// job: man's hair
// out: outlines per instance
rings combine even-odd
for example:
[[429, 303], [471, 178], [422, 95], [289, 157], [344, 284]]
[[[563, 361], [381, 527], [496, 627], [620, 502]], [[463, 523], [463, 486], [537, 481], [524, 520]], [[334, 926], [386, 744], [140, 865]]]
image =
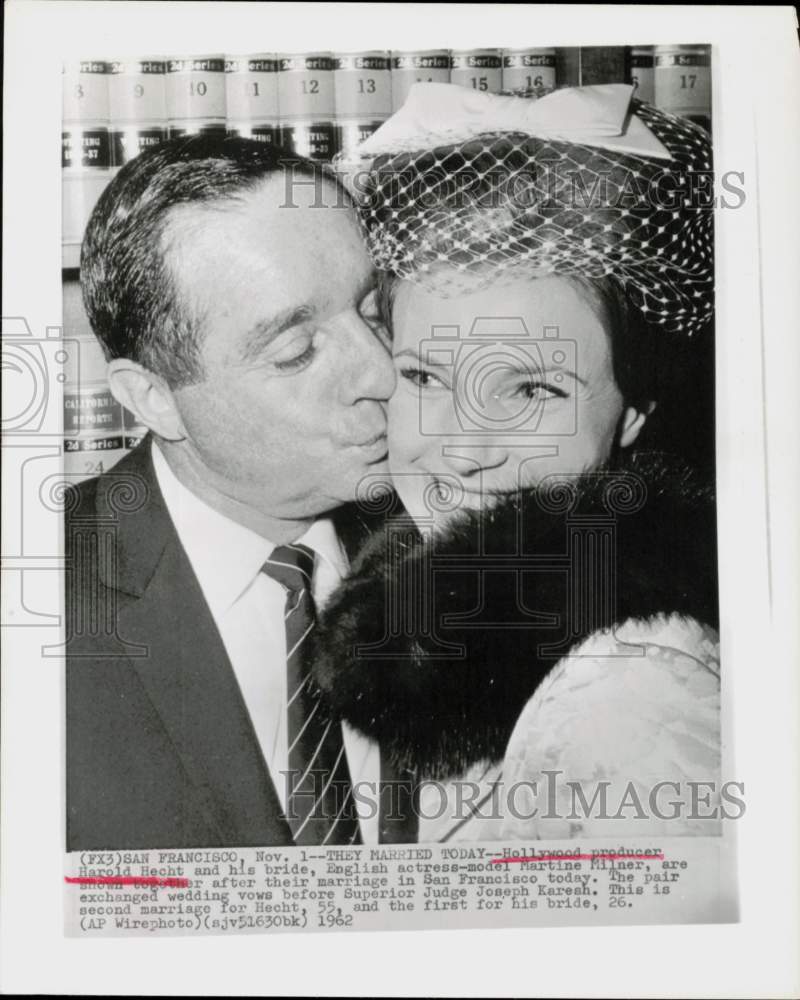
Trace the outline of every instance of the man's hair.
[[173, 208], [236, 201], [279, 170], [336, 184], [336, 179], [319, 164], [292, 154], [280, 147], [240, 138], [217, 135], [198, 135], [172, 140], [145, 152], [124, 166], [99, 199], [87, 227], [81, 251], [81, 283], [87, 315], [108, 359], [129, 358], [163, 377], [172, 388], [193, 383], [203, 377], [199, 348], [202, 341], [202, 319], [183, 297], [170, 264], [168, 230]]

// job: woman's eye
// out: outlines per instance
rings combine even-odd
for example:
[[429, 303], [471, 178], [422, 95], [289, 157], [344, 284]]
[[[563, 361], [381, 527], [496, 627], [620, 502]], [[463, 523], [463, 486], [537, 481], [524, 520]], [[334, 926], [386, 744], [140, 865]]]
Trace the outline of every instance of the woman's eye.
[[420, 368], [402, 368], [400, 372], [402, 378], [409, 382], [416, 387], [425, 389], [432, 388], [447, 388], [446, 384], [439, 378], [430, 372]]
[[567, 394], [565, 391], [557, 387], [552, 384], [538, 381], [525, 381], [518, 386], [513, 394], [519, 396], [529, 399], [534, 399], [542, 401], [553, 398], [566, 398]]

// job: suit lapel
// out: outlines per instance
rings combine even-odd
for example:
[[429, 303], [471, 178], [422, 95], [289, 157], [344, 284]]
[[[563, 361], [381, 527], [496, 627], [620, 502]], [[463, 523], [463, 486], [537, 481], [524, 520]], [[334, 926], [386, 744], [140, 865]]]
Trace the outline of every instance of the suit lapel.
[[[178, 538], [158, 488], [149, 449], [148, 441], [117, 467], [117, 486], [131, 477], [140, 491], [135, 496], [144, 498], [138, 508], [119, 514], [118, 559], [114, 581], [106, 581], [131, 598], [119, 601], [118, 631], [125, 640], [148, 646], [148, 655], [131, 661], [172, 742], [186, 777], [226, 845], [291, 844], [292, 840], [231, 664], [198, 582]], [[98, 514], [109, 510], [114, 478], [113, 469], [98, 495]]]

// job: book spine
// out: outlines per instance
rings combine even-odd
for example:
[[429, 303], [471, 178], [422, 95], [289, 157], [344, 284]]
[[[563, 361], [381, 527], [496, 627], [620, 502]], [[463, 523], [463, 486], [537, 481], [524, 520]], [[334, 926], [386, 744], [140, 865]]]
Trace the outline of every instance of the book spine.
[[278, 143], [280, 139], [278, 92], [278, 59], [272, 52], [246, 56], [227, 56], [225, 60], [225, 70], [227, 125], [228, 134], [271, 144]]
[[390, 116], [392, 109], [392, 93], [391, 66], [389, 53], [384, 51], [369, 51], [365, 52], [336, 54], [334, 58], [335, 109], [336, 119], [336, 149], [347, 157], [357, 144], [370, 136]]
[[79, 62], [65, 64], [63, 68], [62, 159], [62, 263], [65, 268], [79, 267], [80, 246], [87, 221], [100, 195], [111, 177], [111, 154], [109, 130], [109, 67], [106, 61], [84, 60]]
[[655, 99], [654, 80], [654, 51], [652, 46], [643, 46], [630, 49], [628, 82], [634, 85], [634, 97], [649, 104], [654, 104]]
[[394, 111], [398, 110], [404, 103], [412, 86], [419, 82], [430, 82], [449, 83], [451, 79], [451, 58], [449, 49], [435, 49], [437, 50], [402, 51], [392, 52], [392, 106]]
[[281, 143], [286, 149], [313, 160], [327, 162], [331, 160], [336, 151], [334, 60], [330, 52], [284, 54], [278, 55], [278, 98], [281, 132]]
[[527, 96], [541, 97], [553, 91], [557, 87], [556, 66], [556, 50], [552, 48], [527, 48], [523, 49], [506, 49], [503, 53], [503, 63], [502, 86], [504, 92], [525, 94]]
[[91, 329], [83, 307], [80, 286], [77, 280], [64, 281], [63, 294], [64, 336], [65, 350], [63, 407], [64, 471], [68, 482], [77, 482], [104, 472], [119, 460], [130, 446], [125, 431], [123, 409], [110, 392], [107, 379], [106, 362], [102, 350]]
[[581, 85], [585, 86], [621, 83], [625, 81], [626, 73], [626, 51], [624, 46], [593, 46], [580, 48], [580, 75]]
[[711, 119], [711, 55], [710, 46], [696, 45], [655, 46], [654, 67], [654, 102], [659, 109], [688, 118], [710, 129]]
[[166, 74], [165, 83], [169, 138], [210, 132], [224, 134], [226, 129], [226, 104], [225, 59], [220, 55], [192, 58], [173, 57], [166, 60]]
[[471, 50], [454, 50], [451, 54], [451, 83], [484, 92], [499, 93], [502, 89], [502, 72], [503, 62], [501, 50], [486, 48]]
[[166, 139], [168, 133], [165, 80], [165, 62], [161, 59], [140, 58], [110, 61], [109, 92], [111, 127], [111, 152], [113, 171], [117, 172], [126, 163], [151, 147], [159, 145]]

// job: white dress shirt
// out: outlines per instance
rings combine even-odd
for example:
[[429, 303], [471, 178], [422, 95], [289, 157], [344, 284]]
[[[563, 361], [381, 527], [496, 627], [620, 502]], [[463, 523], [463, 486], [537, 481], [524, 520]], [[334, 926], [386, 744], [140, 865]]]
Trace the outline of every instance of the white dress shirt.
[[[232, 665], [282, 807], [286, 810], [286, 788], [283, 773], [288, 771], [286, 647], [284, 617], [286, 595], [283, 587], [260, 570], [276, 545], [206, 505], [178, 480], [155, 442], [152, 448], [155, 475], [173, 524], [197, 578]], [[321, 608], [348, 569], [348, 560], [329, 518], [319, 518], [298, 540], [315, 551], [315, 567], [311, 590], [317, 609]], [[380, 774], [379, 746], [356, 732], [345, 723], [341, 728], [352, 782], [372, 782], [377, 790]], [[379, 816], [369, 816], [371, 804], [357, 801], [363, 843], [378, 843]], [[359, 789], [366, 798], [367, 785]]]

